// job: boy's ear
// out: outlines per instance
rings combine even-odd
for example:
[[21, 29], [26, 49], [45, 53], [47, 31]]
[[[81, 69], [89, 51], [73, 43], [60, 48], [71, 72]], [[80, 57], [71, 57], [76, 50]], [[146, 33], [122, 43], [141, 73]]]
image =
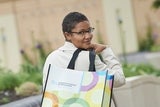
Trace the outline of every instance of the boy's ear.
[[71, 34], [67, 32], [65, 32], [63, 33], [67, 41], [70, 41], [71, 39]]

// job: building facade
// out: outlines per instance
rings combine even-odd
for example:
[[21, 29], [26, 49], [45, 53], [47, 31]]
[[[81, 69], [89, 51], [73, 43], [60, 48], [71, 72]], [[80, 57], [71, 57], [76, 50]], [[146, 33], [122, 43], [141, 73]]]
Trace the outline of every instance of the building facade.
[[[20, 50], [25, 50], [33, 59], [37, 57], [33, 52], [33, 47], [35, 47], [38, 43], [42, 43], [46, 49], [50, 50], [56, 49], [64, 43], [64, 39], [62, 31], [61, 24], [63, 19], [66, 14], [72, 11], [76, 11], [84, 13], [89, 19], [91, 24], [95, 29], [93, 41], [98, 42], [102, 42], [105, 44], [110, 44], [117, 55], [121, 54], [125, 51], [127, 53], [138, 52], [138, 32], [139, 32], [146, 27], [145, 22], [143, 19], [143, 10], [148, 11], [150, 7], [146, 7], [154, 0], [147, 0], [148, 5], [145, 3], [144, 9], [141, 9], [143, 4], [144, 4], [144, 0], [122, 0], [118, 1], [112, 0], [68, 0], [24, 0], [0, 0], [0, 56], [1, 64], [11, 69], [18, 70], [22, 60], [21, 57]], [[144, 34], [145, 30], [141, 33]], [[158, 34], [160, 32], [157, 30]], [[154, 13], [150, 14], [153, 15]]]

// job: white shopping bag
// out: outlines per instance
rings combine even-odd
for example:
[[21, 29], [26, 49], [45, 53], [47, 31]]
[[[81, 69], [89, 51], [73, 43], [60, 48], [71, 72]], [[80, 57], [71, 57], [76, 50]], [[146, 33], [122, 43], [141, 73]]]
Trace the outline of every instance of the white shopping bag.
[[80, 71], [60, 68], [52, 66], [51, 67], [49, 71], [46, 86], [44, 90], [43, 97], [41, 105], [43, 107], [110, 107], [110, 103], [113, 85], [113, 75], [107, 75], [107, 71], [88, 72], [84, 71]]

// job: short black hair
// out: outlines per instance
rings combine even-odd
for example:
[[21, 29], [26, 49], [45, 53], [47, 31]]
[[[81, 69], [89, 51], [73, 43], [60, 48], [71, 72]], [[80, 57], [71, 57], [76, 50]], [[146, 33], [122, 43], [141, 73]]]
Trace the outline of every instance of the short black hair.
[[88, 21], [88, 19], [84, 14], [77, 12], [71, 12], [65, 16], [62, 23], [62, 30], [63, 32], [67, 32], [70, 33], [71, 31], [76, 25], [77, 24], [84, 21]]

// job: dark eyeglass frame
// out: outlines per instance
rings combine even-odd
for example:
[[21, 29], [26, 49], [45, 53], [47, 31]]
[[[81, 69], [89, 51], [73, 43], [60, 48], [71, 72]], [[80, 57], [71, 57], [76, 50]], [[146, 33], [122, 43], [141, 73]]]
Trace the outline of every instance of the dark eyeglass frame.
[[78, 35], [82, 35], [82, 36], [86, 34], [87, 33], [91, 34], [94, 30], [96, 28], [90, 27], [88, 30], [84, 31], [75, 32], [71, 32], [69, 33], [74, 33]]

